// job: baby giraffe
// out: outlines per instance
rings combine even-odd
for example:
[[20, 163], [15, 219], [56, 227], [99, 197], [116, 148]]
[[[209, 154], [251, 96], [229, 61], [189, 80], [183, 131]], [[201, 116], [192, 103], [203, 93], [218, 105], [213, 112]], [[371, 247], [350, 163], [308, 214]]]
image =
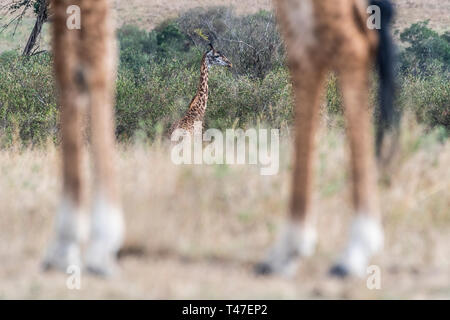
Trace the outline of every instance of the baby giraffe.
[[176, 129], [183, 129], [193, 135], [194, 129], [194, 122], [203, 122], [208, 98], [208, 72], [210, 67], [214, 65], [232, 67], [232, 63], [219, 51], [215, 50], [212, 44], [209, 44], [210, 48], [203, 56], [201, 66], [199, 83], [197, 92], [190, 103], [188, 110], [183, 118], [172, 125], [169, 131], [169, 138]]

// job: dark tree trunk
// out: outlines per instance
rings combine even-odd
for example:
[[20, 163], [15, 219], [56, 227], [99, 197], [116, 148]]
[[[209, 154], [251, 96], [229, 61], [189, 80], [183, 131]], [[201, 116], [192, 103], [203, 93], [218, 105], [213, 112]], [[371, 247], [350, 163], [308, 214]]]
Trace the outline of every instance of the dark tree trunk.
[[39, 7], [39, 11], [37, 15], [35, 24], [31, 33], [29, 37], [26, 45], [23, 51], [22, 55], [25, 56], [30, 56], [32, 53], [32, 51], [36, 44], [36, 42], [41, 32], [43, 24], [45, 23], [47, 19], [48, 7], [48, 0], [38, 0], [40, 3]]

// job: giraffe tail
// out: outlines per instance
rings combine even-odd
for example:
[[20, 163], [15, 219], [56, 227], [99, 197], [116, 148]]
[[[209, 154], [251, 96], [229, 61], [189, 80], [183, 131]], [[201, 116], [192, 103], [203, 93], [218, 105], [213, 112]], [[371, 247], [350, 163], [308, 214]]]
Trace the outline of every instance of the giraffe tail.
[[376, 130], [376, 150], [377, 158], [380, 159], [382, 151], [383, 141], [387, 132], [398, 129], [400, 113], [396, 108], [394, 103], [396, 79], [395, 78], [395, 50], [391, 33], [390, 26], [391, 21], [394, 14], [394, 9], [390, 0], [370, 0], [370, 4], [378, 6], [381, 10], [381, 27], [378, 31], [379, 37], [379, 42], [376, 59], [379, 76], [379, 118]]

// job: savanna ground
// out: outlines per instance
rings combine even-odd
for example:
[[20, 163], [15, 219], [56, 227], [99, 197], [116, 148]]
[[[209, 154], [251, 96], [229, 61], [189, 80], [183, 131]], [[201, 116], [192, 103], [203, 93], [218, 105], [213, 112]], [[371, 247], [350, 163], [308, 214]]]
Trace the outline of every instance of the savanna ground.
[[[0, 298], [24, 298], [29, 299], [52, 298], [266, 298], [282, 299], [303, 298], [368, 298], [372, 299], [413, 298], [450, 298], [450, 170], [450, 140], [441, 138], [441, 131], [429, 129], [418, 123], [411, 114], [406, 114], [401, 125], [401, 140], [397, 156], [390, 167], [380, 173], [380, 194], [386, 237], [385, 250], [372, 261], [381, 268], [381, 290], [368, 290], [365, 279], [344, 282], [327, 277], [328, 269], [344, 245], [351, 216], [348, 151], [344, 130], [324, 113], [318, 137], [318, 151], [316, 168], [315, 208], [318, 214], [319, 243], [315, 257], [304, 260], [293, 280], [276, 277], [262, 278], [253, 275], [252, 268], [275, 238], [285, 216], [289, 191], [291, 167], [291, 131], [285, 130], [281, 139], [280, 172], [273, 176], [261, 176], [256, 166], [175, 166], [170, 159], [170, 149], [165, 140], [157, 137], [151, 141], [137, 139], [133, 142], [121, 143], [118, 159], [123, 202], [127, 224], [126, 250], [120, 259], [121, 274], [112, 280], [99, 279], [82, 273], [82, 290], [69, 290], [66, 285], [68, 275], [55, 272], [41, 273], [40, 262], [52, 230], [54, 214], [58, 204], [60, 168], [59, 148], [52, 142], [41, 148], [22, 147], [18, 143], [0, 150]], [[192, 7], [221, 4], [217, 1], [153, 1], [133, 0], [116, 2], [120, 24], [137, 24], [149, 30], [166, 18]], [[431, 19], [430, 25], [439, 30], [447, 30], [449, 23], [450, 1], [405, 1], [396, 1], [399, 13], [396, 23], [396, 30], [413, 22]], [[270, 1], [226, 1], [243, 14], [270, 8]], [[0, 37], [0, 50], [24, 43], [2, 33]], [[26, 36], [27, 29], [22, 26], [20, 30]]]

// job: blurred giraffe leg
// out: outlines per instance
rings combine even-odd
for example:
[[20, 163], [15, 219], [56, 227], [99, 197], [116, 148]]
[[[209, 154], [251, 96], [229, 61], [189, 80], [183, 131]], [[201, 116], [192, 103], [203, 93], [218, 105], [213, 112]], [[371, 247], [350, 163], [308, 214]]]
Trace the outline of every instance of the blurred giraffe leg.
[[60, 114], [62, 142], [63, 192], [60, 206], [56, 219], [56, 232], [44, 261], [44, 268], [57, 268], [65, 270], [69, 265], [80, 265], [80, 241], [86, 236], [87, 230], [86, 216], [84, 214], [84, 181], [82, 173], [82, 167], [84, 151], [81, 131], [83, 111], [86, 106], [86, 100], [76, 82], [76, 74], [78, 70], [77, 48], [80, 34], [79, 30], [69, 30], [66, 26], [66, 9], [68, 5], [65, 1], [53, 1], [52, 6], [54, 12], [53, 35], [53, 46], [55, 70], [59, 92], [59, 102], [61, 106], [61, 116]]
[[350, 141], [353, 188], [353, 203], [356, 216], [351, 227], [349, 242], [337, 265], [330, 270], [334, 275], [344, 276], [351, 273], [360, 276], [365, 275], [367, 266], [372, 255], [381, 250], [383, 243], [383, 234], [381, 225], [376, 182], [376, 169], [374, 153], [374, 145], [371, 127], [371, 118], [368, 104], [369, 72], [369, 64], [366, 59], [352, 59], [353, 63], [349, 63], [339, 73], [343, 95], [347, 125], [347, 131]]
[[311, 204], [313, 181], [314, 140], [318, 117], [319, 106], [324, 77], [325, 73], [323, 67], [313, 65], [312, 60], [309, 69], [301, 69], [300, 61], [294, 61], [291, 65], [296, 103], [295, 144], [294, 167], [290, 205], [290, 214], [288, 220], [277, 241], [270, 250], [265, 260], [257, 268], [258, 273], [277, 273], [291, 275], [295, 272], [299, 257], [311, 255], [315, 250], [316, 234], [311, 215]]
[[90, 242], [86, 256], [88, 269], [92, 272], [107, 275], [114, 273], [116, 262], [116, 255], [123, 241], [124, 226], [117, 185], [115, 163], [116, 158], [115, 149], [114, 124], [114, 88], [116, 72], [116, 50], [114, 30], [111, 17], [110, 3], [105, 0], [92, 1], [83, 0], [84, 15], [82, 44], [83, 50], [82, 58], [87, 70], [86, 79], [89, 88], [90, 104], [91, 134], [94, 168], [94, 188]]
[[115, 165], [116, 156], [115, 151], [114, 120], [114, 90], [116, 71], [116, 51], [114, 27], [111, 21], [110, 1], [102, 0], [91, 1], [82, 0], [83, 7], [82, 32], [82, 50], [81, 55], [83, 63], [86, 67], [84, 75], [89, 93], [90, 104], [91, 136], [94, 165], [94, 187], [90, 241], [86, 257], [86, 263], [89, 271], [104, 275], [109, 275], [115, 271], [117, 252], [122, 244], [124, 229], [123, 218], [119, 199]]

